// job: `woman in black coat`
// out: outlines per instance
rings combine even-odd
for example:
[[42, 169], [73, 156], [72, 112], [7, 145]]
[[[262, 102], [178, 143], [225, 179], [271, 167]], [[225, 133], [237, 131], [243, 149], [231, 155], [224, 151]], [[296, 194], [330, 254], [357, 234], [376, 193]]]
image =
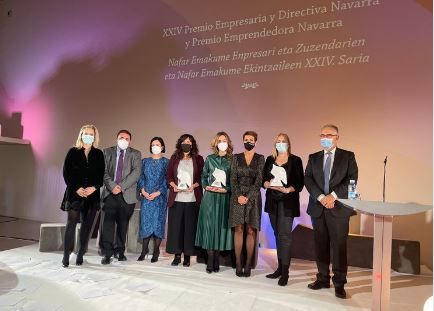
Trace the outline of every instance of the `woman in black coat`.
[[263, 186], [267, 189], [266, 193], [265, 212], [269, 213], [270, 222], [275, 235], [278, 261], [278, 269], [273, 273], [266, 275], [266, 277], [274, 279], [280, 277], [278, 284], [282, 286], [287, 285], [291, 258], [291, 244], [293, 219], [300, 216], [300, 207], [299, 194], [302, 190], [304, 186], [304, 178], [302, 160], [291, 153], [290, 141], [287, 134], [279, 133], [274, 142], [273, 151], [272, 155], [268, 157], [264, 166], [264, 175]]
[[76, 225], [81, 219], [80, 240], [80, 248], [77, 257], [76, 264], [80, 266], [83, 262], [83, 256], [86, 251], [90, 233], [94, 220], [97, 211], [100, 207], [100, 188], [103, 184], [105, 165], [103, 152], [98, 148], [99, 136], [97, 128], [92, 125], [84, 125], [81, 129], [74, 147], [69, 150], [64, 161], [63, 172], [63, 176], [67, 186], [62, 209], [68, 212], [68, 217], [65, 234], [64, 247], [64, 254], [62, 262], [64, 267], [69, 267], [69, 256], [73, 249]]

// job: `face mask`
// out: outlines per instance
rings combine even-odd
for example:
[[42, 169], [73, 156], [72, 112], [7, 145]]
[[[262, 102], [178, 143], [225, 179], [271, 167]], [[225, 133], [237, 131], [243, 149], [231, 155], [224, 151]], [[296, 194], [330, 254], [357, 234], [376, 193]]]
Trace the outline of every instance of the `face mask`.
[[192, 147], [192, 145], [191, 144], [187, 144], [183, 143], [182, 145], [181, 143], [181, 150], [185, 153], [189, 153], [191, 151]]
[[251, 151], [255, 146], [255, 144], [250, 142], [246, 142], [245, 141], [244, 146], [247, 151]]
[[89, 145], [93, 144], [94, 140], [94, 136], [93, 135], [83, 134], [82, 135], [82, 139], [83, 143]]
[[329, 138], [322, 138], [320, 144], [321, 142], [321, 146], [325, 149], [328, 149], [332, 147], [333, 145], [333, 139]]
[[126, 150], [128, 148], [129, 144], [129, 142], [124, 139], [119, 139], [117, 142], [118, 147], [122, 150]]
[[275, 146], [278, 152], [281, 153], [287, 152], [288, 148], [288, 144], [287, 143], [279, 142], [275, 144], [277, 145]]
[[161, 153], [162, 151], [162, 147], [155, 145], [151, 147], [152, 153], [156, 155]]
[[219, 150], [223, 152], [227, 150], [228, 146], [228, 143], [226, 142], [219, 142], [217, 146]]

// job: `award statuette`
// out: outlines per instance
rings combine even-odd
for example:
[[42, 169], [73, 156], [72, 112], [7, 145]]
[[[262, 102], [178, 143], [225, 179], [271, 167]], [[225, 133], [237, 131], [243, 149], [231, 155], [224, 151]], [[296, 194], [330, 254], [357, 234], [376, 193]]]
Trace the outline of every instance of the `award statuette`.
[[181, 170], [178, 172], [177, 179], [178, 177], [178, 182], [177, 186], [179, 190], [187, 190], [192, 184], [191, 178], [189, 174], [185, 171]]
[[277, 187], [282, 187], [286, 186], [287, 182], [287, 177], [285, 169], [283, 167], [277, 166], [273, 164], [273, 166], [271, 172], [274, 178], [271, 180], [270, 185], [270, 186]]
[[224, 186], [226, 186], [226, 175], [225, 171], [221, 170], [222, 169], [215, 168], [214, 173], [213, 171], [212, 175], [215, 179], [211, 186], [219, 188], [221, 188]]

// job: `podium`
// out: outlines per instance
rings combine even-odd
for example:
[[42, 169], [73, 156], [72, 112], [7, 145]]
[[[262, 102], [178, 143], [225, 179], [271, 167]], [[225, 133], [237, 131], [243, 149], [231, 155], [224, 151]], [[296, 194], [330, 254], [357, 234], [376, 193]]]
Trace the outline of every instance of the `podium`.
[[371, 201], [352, 200], [340, 199], [338, 201], [345, 205], [346, 207], [367, 215], [372, 215], [374, 218], [374, 238], [372, 288], [372, 310], [377, 311], [389, 311], [390, 297], [391, 261], [392, 233], [392, 228], [393, 216], [408, 215], [424, 212], [432, 209], [433, 205], [424, 205], [413, 203], [394, 203]]

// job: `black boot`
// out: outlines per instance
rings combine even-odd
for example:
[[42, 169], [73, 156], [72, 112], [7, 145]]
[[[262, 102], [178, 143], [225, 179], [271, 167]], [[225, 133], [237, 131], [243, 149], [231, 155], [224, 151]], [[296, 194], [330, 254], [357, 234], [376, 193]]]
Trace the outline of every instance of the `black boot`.
[[286, 286], [288, 282], [289, 274], [289, 265], [282, 265], [281, 274], [280, 279], [279, 277], [278, 285], [282, 286]]
[[214, 251], [212, 250], [207, 250], [207, 261], [206, 272], [208, 273], [212, 273], [213, 269], [214, 257]]
[[220, 268], [219, 263], [220, 256], [220, 252], [219, 251], [215, 251], [214, 253], [213, 270], [215, 272], [219, 272]]
[[77, 255], [76, 262], [76, 264], [77, 266], [81, 266], [83, 263], [83, 254], [85, 253], [80, 250]]
[[282, 272], [281, 273], [282, 267], [282, 265], [280, 259], [278, 259], [278, 266], [277, 268], [273, 273], [269, 274], [266, 275], [266, 278], [275, 279], [279, 278], [281, 276]]
[[184, 257], [183, 266], [185, 267], [189, 267], [190, 265], [190, 255], [185, 255], [184, 253]]
[[171, 265], [174, 266], [178, 266], [180, 264], [181, 260], [181, 254], [176, 254], [173, 261], [172, 261]]
[[66, 268], [69, 266], [69, 252], [64, 252], [64, 255], [62, 261], [62, 265], [65, 269]]

